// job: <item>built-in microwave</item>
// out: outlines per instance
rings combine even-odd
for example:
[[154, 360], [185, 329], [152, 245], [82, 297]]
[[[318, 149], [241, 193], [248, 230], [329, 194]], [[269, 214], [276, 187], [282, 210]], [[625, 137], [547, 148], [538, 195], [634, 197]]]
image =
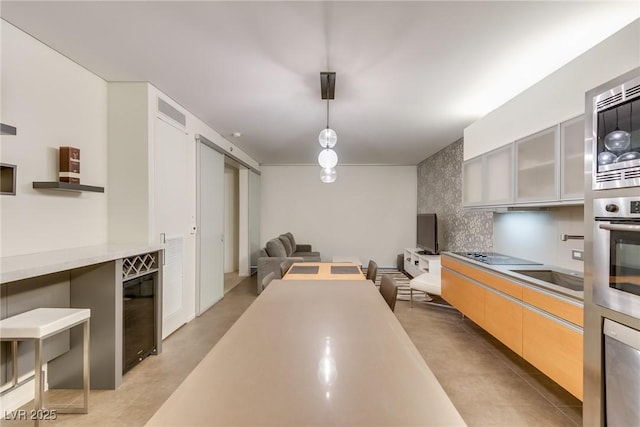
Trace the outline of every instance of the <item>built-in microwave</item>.
[[597, 190], [640, 186], [640, 77], [636, 77], [624, 83], [605, 91], [594, 97], [592, 102], [593, 126], [593, 160], [592, 189]]
[[637, 197], [627, 197], [594, 199], [594, 213], [595, 217], [593, 265], [594, 297], [596, 304], [640, 319], [640, 196]]

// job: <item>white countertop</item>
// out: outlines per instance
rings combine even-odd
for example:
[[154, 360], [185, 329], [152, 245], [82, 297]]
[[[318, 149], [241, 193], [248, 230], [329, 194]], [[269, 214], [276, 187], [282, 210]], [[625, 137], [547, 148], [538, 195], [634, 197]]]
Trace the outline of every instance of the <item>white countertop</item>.
[[0, 284], [39, 276], [110, 261], [135, 255], [162, 250], [163, 245], [104, 244], [100, 245], [72, 248], [6, 257], [0, 257]]
[[367, 280], [291, 280], [274, 280], [205, 357], [148, 422], [147, 426], [268, 426], [465, 426], [463, 420], [375, 286]]

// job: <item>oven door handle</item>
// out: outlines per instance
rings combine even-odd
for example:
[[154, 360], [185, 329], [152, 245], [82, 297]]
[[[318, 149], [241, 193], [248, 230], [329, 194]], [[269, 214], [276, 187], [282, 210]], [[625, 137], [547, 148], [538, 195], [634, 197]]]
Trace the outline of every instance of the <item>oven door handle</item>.
[[603, 224], [599, 224], [599, 228], [602, 229], [612, 231], [623, 231], [640, 232], [640, 225], [619, 224], [615, 224], [601, 223]]

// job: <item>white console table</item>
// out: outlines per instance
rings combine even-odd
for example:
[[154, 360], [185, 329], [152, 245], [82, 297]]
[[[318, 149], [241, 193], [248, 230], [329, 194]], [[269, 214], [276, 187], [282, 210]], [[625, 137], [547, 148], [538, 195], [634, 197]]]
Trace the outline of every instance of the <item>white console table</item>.
[[418, 253], [422, 250], [416, 248], [404, 248], [404, 270], [414, 278], [423, 274], [428, 273], [439, 277], [440, 275], [441, 266], [440, 255], [422, 255]]

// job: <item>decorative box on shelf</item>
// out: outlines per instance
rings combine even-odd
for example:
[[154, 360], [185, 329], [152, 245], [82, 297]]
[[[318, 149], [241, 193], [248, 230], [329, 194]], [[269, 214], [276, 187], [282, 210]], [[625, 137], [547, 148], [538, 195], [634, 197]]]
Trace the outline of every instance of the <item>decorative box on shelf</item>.
[[59, 181], [69, 183], [80, 184], [80, 149], [68, 146], [61, 146], [59, 149]]

